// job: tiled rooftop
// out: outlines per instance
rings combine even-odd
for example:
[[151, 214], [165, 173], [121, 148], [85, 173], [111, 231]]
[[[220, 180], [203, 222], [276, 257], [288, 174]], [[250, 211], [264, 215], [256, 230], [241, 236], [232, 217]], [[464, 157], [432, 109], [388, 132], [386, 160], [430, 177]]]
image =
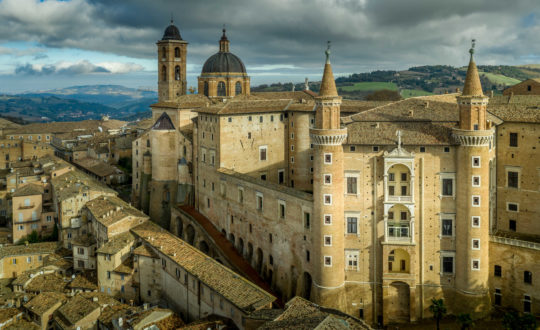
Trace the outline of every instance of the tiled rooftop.
[[119, 266], [114, 269], [114, 272], [118, 273], [129, 274], [133, 273], [133, 257], [131, 256], [127, 258], [119, 265]]
[[152, 258], [159, 258], [159, 254], [155, 253], [153, 249], [147, 245], [143, 244], [136, 248], [133, 252], [133, 254], [138, 255], [144, 256]]
[[116, 192], [105, 185], [95, 180], [79, 170], [74, 170], [54, 178], [51, 181], [58, 200], [60, 201], [77, 196], [82, 192], [91, 190], [95, 191], [99, 191], [107, 193], [117, 194]]
[[252, 283], [198, 250], [152, 222], [149, 221], [132, 229], [132, 232], [157, 251], [166, 255], [187, 271], [213, 290], [242, 310], [248, 313], [272, 303], [276, 298]]
[[36, 243], [25, 245], [15, 245], [5, 246], [0, 248], [0, 258], [24, 255], [28, 255], [49, 253], [53, 253], [58, 247], [58, 242], [45, 242], [43, 243]]
[[41, 315], [46, 312], [57, 302], [63, 302], [67, 300], [67, 297], [63, 293], [53, 292], [42, 292], [24, 305], [25, 308], [38, 315]]
[[85, 207], [89, 210], [94, 218], [99, 222], [105, 226], [108, 227], [124, 219], [136, 217], [144, 221], [149, 217], [141, 211], [135, 208], [116, 196], [101, 196], [86, 203]]
[[96, 251], [99, 253], [108, 254], [115, 254], [123, 248], [135, 240], [135, 236], [130, 232], [126, 232], [113, 237], [106, 243], [100, 248]]
[[50, 274], [36, 275], [27, 284], [25, 288], [26, 291], [35, 292], [57, 292], [61, 293], [65, 292], [68, 284], [68, 280], [59, 275], [55, 273]]
[[74, 163], [86, 170], [100, 177], [104, 177], [115, 174], [120, 171], [114, 166], [93, 158], [83, 158], [74, 161]]
[[75, 324], [83, 318], [95, 310], [100, 308], [100, 305], [91, 299], [86, 299], [79, 294], [72, 298], [66, 303], [57, 310], [57, 321], [61, 321], [58, 323], [64, 323], [63, 325], [71, 326]]
[[22, 186], [15, 190], [14, 194], [13, 192], [13, 197], [31, 196], [36, 195], [42, 195], [44, 191], [43, 187], [41, 185], [31, 184], [27, 184], [23, 186]]

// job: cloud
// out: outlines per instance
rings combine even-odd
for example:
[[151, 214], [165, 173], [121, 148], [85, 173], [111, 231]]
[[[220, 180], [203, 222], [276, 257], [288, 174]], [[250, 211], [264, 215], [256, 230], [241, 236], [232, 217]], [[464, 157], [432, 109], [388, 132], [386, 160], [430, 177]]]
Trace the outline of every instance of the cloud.
[[69, 62], [61, 62], [49, 65], [27, 63], [16, 67], [15, 72], [16, 75], [32, 75], [36, 76], [57, 74], [58, 75], [69, 75], [104, 74], [119, 74], [142, 71], [143, 67], [140, 65], [132, 63], [126, 63], [106, 62], [95, 64], [92, 63], [87, 60], [83, 60], [75, 63]]
[[[156, 59], [155, 42], [160, 39], [172, 13], [184, 39], [188, 41], [188, 62], [192, 67], [200, 67], [208, 57], [217, 51], [222, 23], [226, 23], [232, 51], [244, 61], [248, 71], [268, 70], [272, 72], [282, 70], [322, 70], [326, 40], [333, 40], [332, 61], [335, 72], [359, 72], [380, 69], [403, 69], [413, 65], [436, 64], [466, 65], [470, 39], [477, 38], [477, 63], [520, 64], [537, 60], [540, 55], [540, 44], [537, 40], [540, 33], [538, 0], [516, 0], [509, 5], [507, 0], [409, 0], [405, 1], [387, 0], [205, 0], [152, 0], [111, 1], [107, 0], [38, 1], [32, 0], [1, 0], [0, 8], [0, 42], [17, 41], [32, 41], [49, 48], [83, 49], [135, 58]], [[128, 65], [98, 63], [94, 66], [110, 72], [130, 72], [134, 69]], [[95, 72], [84, 63], [70, 69], [74, 72]], [[19, 66], [18, 71], [28, 70], [27, 66]]]

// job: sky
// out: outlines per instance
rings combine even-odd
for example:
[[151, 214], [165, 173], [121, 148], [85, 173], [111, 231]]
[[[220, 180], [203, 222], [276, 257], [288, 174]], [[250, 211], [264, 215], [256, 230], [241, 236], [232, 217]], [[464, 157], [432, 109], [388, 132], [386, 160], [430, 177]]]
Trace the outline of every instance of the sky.
[[475, 57], [477, 64], [502, 64], [507, 65], [540, 64], [540, 6], [538, 0], [224, 0], [0, 0], [0, 93], [46, 90], [76, 85], [115, 84], [138, 88], [157, 89], [157, 49], [155, 44], [162, 36], [172, 17], [188, 47], [187, 67], [188, 85], [196, 86], [196, 80], [205, 60], [217, 51], [222, 28], [225, 23], [232, 51], [244, 61], [253, 85], [276, 82], [302, 82], [306, 76], [311, 80], [321, 80], [327, 40], [332, 40], [331, 62], [336, 76], [379, 70], [403, 70], [412, 66], [437, 64], [463, 66], [467, 64], [471, 39], [477, 39]]

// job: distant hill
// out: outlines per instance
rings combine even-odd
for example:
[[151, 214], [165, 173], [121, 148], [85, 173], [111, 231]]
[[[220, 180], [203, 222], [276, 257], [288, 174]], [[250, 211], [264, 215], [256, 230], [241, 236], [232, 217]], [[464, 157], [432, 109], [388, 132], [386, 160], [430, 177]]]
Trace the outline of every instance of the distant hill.
[[138, 113], [147, 113], [151, 104], [157, 102], [157, 93], [153, 91], [130, 88], [118, 85], [90, 85], [88, 86], [76, 86], [39, 92], [26, 93], [17, 95], [0, 95], [0, 116], [12, 120], [24, 122], [71, 121], [91, 119], [98, 119], [107, 114], [114, 119], [128, 118], [132, 117], [136, 119], [144, 118], [145, 114]]
[[[459, 68], [443, 65], [411, 67], [407, 70], [398, 71], [388, 70], [382, 70], [365, 73], [357, 73], [344, 77], [336, 78], [336, 85], [341, 96], [353, 99], [363, 99], [373, 92], [385, 89], [399, 92], [403, 98], [425, 95], [453, 92], [458, 88], [462, 88], [466, 73], [466, 67]], [[504, 89], [526, 79], [540, 77], [540, 65], [534, 64], [520, 66], [478, 66], [482, 85], [485, 92], [492, 91], [497, 94], [501, 93]], [[252, 87], [251, 91], [292, 91], [293, 83], [276, 83], [268, 85], [263, 85]], [[321, 82], [310, 82], [309, 86], [312, 91], [318, 92]], [[304, 90], [304, 83], [294, 84], [295, 90]]]

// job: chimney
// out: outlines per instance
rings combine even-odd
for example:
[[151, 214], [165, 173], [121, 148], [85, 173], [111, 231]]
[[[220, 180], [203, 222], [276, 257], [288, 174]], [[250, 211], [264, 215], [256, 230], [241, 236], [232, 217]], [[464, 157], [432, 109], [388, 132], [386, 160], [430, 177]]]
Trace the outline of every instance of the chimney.
[[495, 91], [491, 90], [490, 95], [491, 98], [495, 97], [494, 96], [494, 92]]
[[458, 86], [456, 89], [456, 93], [459, 93], [460, 92], [460, 88]]

